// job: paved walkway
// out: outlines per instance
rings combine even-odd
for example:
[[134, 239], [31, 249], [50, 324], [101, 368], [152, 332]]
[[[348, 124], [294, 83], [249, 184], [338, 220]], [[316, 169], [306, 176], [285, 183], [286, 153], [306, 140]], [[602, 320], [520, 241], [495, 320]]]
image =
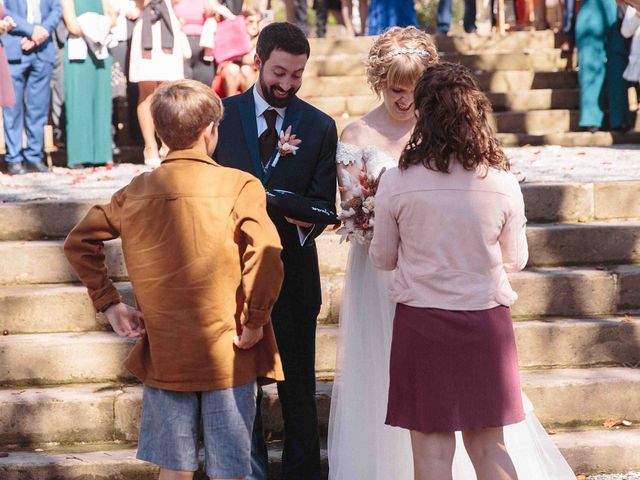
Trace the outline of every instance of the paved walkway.
[[[555, 146], [510, 148], [504, 149], [513, 163], [513, 170], [524, 182], [592, 182], [630, 180], [640, 180], [640, 145], [621, 145], [612, 147], [563, 147]], [[98, 199], [108, 199], [112, 193], [129, 182], [132, 177], [148, 170], [144, 165], [123, 164], [113, 167], [103, 167], [75, 170], [63, 168], [54, 168], [53, 172], [44, 174], [31, 174], [13, 177], [0, 174], [0, 202], [17, 202], [39, 200]]]

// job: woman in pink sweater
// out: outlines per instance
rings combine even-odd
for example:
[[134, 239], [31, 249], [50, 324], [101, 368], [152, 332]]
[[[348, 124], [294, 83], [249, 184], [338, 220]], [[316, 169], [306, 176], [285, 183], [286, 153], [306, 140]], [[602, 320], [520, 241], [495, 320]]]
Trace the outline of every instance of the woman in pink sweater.
[[410, 429], [416, 479], [450, 479], [455, 446], [454, 431], [462, 431], [464, 443], [479, 480], [516, 480], [517, 474], [504, 443], [503, 426], [521, 422], [524, 418], [515, 342], [509, 306], [518, 298], [508, 282], [507, 273], [523, 269], [528, 259], [523, 198], [516, 177], [509, 172], [509, 163], [493, 134], [489, 123], [490, 105], [469, 70], [457, 64], [441, 63], [429, 67], [415, 89], [415, 104], [418, 116], [416, 127], [400, 159], [399, 166], [383, 174], [376, 197], [374, 237], [370, 249], [370, 258], [377, 268], [396, 271], [389, 291], [396, 306], [391, 354], [389, 395], [386, 424]]

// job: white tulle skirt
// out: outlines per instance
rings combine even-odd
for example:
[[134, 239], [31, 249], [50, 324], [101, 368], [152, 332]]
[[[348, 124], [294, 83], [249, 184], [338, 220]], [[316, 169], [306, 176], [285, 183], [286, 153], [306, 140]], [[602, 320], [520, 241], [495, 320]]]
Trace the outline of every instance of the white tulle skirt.
[[[331, 402], [328, 438], [329, 480], [410, 480], [414, 477], [409, 431], [385, 425], [389, 378], [389, 358], [395, 305], [388, 299], [388, 289], [392, 273], [375, 270], [369, 260], [366, 246], [352, 244], [348, 261], [343, 299], [341, 305], [336, 370]], [[515, 466], [520, 480], [575, 480], [575, 475], [534, 414], [532, 403], [522, 394], [527, 415], [523, 422], [505, 427], [505, 444]], [[476, 475], [462, 443], [461, 434], [457, 431], [453, 473], [454, 480], [476, 480]]]

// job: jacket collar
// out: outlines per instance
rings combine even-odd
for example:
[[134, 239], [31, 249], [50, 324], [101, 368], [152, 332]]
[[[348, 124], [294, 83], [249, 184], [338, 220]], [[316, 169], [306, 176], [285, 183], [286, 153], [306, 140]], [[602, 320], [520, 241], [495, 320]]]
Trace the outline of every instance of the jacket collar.
[[221, 166], [207, 155], [197, 150], [191, 149], [184, 149], [182, 150], [171, 150], [166, 157], [162, 162], [163, 164], [178, 160], [188, 160], [197, 161], [210, 164], [216, 166]]

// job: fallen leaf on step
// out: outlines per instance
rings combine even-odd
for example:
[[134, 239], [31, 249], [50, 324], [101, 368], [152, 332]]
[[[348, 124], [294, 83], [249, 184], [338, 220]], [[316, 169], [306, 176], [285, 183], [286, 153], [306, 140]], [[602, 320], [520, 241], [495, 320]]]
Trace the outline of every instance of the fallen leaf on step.
[[619, 419], [609, 418], [603, 424], [603, 426], [607, 428], [611, 428], [622, 425], [623, 419]]
[[551, 429], [550, 429], [548, 430], [547, 431], [548, 435], [556, 435], [557, 432], [555, 430]]
[[625, 315], [621, 321], [624, 323], [631, 323], [635, 320], [634, 319], [633, 317], [629, 315]]
[[582, 474], [580, 474], [576, 476], [576, 480], [587, 480], [587, 479], [586, 475]]
[[630, 421], [625, 419], [625, 420], [622, 421], [622, 425], [625, 426], [631, 426], [634, 424]]
[[36, 448], [35, 450], [34, 448], [34, 452], [44, 452], [44, 450], [40, 448]]

